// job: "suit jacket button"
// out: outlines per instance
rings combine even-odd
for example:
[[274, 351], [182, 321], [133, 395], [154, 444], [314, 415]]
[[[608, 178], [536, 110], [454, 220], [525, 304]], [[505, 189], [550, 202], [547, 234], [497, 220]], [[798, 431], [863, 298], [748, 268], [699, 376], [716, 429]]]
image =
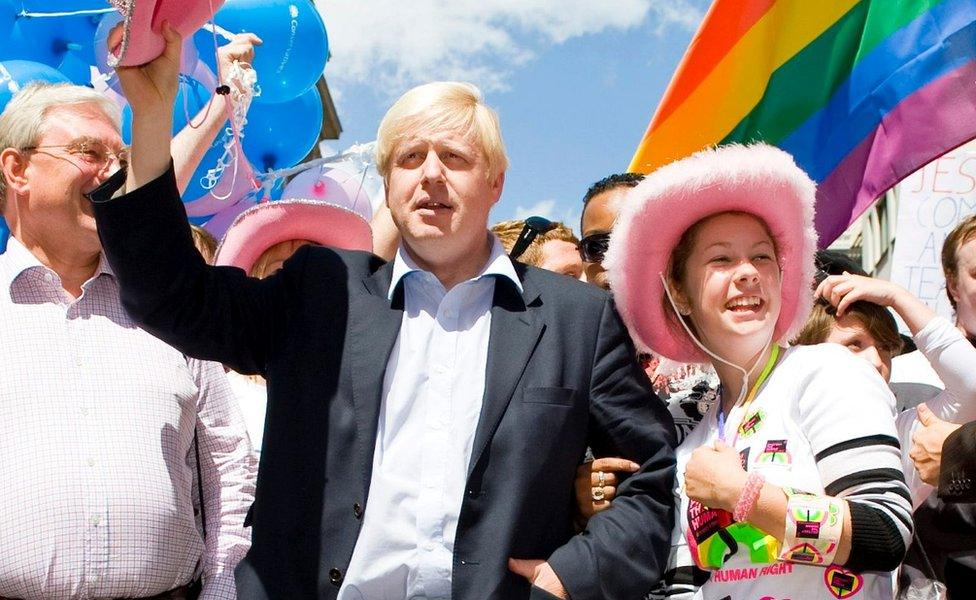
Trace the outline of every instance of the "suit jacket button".
[[353, 511], [356, 519], [362, 519], [364, 513], [362, 507], [360, 503], [356, 502], [353, 506]]
[[332, 568], [329, 572], [329, 578], [331, 583], [337, 586], [341, 584], [343, 580], [343, 575], [341, 571], [336, 568]]

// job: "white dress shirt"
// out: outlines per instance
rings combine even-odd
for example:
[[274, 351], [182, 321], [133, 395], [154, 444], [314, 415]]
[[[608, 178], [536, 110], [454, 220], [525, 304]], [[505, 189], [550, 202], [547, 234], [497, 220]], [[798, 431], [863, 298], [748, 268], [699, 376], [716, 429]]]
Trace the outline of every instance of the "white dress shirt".
[[454, 542], [472, 448], [484, 394], [492, 302], [496, 277], [508, 277], [521, 291], [521, 283], [501, 244], [494, 238], [488, 262], [477, 276], [447, 291], [433, 274], [419, 269], [401, 245], [394, 261], [390, 300], [401, 281], [404, 287], [404, 311], [399, 334], [387, 364], [377, 429], [369, 496], [362, 528], [338, 599], [343, 600], [402, 600], [406, 598], [450, 599], [451, 593]]
[[[232, 572], [251, 544], [242, 522], [253, 497], [255, 468], [240, 413], [220, 365], [193, 360], [137, 327], [122, 308], [116, 281], [104, 258], [94, 276], [82, 285], [83, 294], [76, 300], [63, 290], [58, 274], [41, 264], [18, 240], [12, 238], [0, 260], [0, 362], [5, 370], [0, 395], [0, 596], [24, 599], [138, 598], [155, 595], [188, 583], [202, 570], [204, 599], [237, 597]], [[202, 487], [207, 523], [206, 544], [199, 531], [193, 511]], [[196, 485], [195, 428], [201, 451], [202, 486]]]
[[227, 371], [226, 376], [237, 399], [255, 455], [260, 458], [267, 407], [267, 386], [259, 377], [240, 374], [234, 371]]

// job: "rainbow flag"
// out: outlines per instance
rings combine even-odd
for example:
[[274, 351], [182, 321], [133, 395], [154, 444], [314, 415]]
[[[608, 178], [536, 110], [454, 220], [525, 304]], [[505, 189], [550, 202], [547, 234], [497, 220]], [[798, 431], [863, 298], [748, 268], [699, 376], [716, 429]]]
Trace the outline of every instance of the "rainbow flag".
[[833, 241], [888, 188], [936, 157], [976, 137], [976, 0], [715, 0], [689, 47], [631, 162], [630, 171], [647, 172], [708, 146], [733, 142], [765, 141], [789, 152], [818, 185], [817, 227], [823, 247]]

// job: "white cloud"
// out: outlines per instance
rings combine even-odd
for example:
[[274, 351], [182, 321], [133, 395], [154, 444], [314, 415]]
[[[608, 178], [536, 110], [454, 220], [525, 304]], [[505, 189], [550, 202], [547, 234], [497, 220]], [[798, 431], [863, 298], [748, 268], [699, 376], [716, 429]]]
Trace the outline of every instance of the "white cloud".
[[666, 32], [669, 27], [677, 27], [691, 31], [696, 29], [703, 17], [710, 0], [656, 0], [651, 7], [652, 13], [651, 19], [656, 25], [655, 30], [656, 34], [661, 35]]
[[552, 199], [540, 201], [527, 207], [522, 205], [516, 206], [514, 219], [524, 219], [533, 216], [540, 216], [551, 220], [555, 218], [554, 212], [556, 207], [556, 200]]
[[572, 38], [613, 29], [623, 30], [641, 25], [652, 11], [660, 23], [673, 22], [683, 26], [692, 20], [690, 3], [701, 0], [484, 0], [315, 0], [328, 28], [332, 57], [328, 72], [330, 80], [363, 83], [398, 94], [404, 87], [435, 79], [460, 79], [472, 81], [487, 90], [505, 89], [512, 71], [532, 59], [537, 51], [546, 45], [562, 43]]

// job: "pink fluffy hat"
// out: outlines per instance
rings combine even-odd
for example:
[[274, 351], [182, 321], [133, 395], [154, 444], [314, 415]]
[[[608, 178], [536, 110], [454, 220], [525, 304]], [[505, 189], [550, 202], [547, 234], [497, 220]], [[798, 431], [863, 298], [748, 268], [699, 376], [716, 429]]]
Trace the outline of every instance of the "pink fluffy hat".
[[307, 240], [315, 244], [349, 250], [372, 251], [372, 235], [370, 226], [358, 213], [339, 206], [319, 201], [292, 199], [257, 204], [239, 215], [227, 230], [216, 251], [214, 264], [221, 266], [235, 266], [250, 274], [253, 265], [266, 250], [281, 242], [296, 240]]
[[796, 165], [789, 153], [765, 144], [731, 145], [705, 150], [655, 170], [628, 193], [613, 231], [604, 263], [618, 309], [636, 344], [643, 349], [679, 362], [696, 363], [707, 362], [708, 358], [664, 309], [665, 293], [661, 275], [667, 276], [672, 253], [685, 231], [699, 221], [715, 214], [732, 211], [749, 213], [764, 221], [774, 239], [782, 272], [782, 306], [774, 330], [774, 340], [783, 343], [793, 338], [804, 325], [813, 303], [814, 255], [818, 238], [814, 227], [815, 183]]
[[222, 5], [225, 0], [110, 0], [111, 4], [123, 15], [122, 35], [119, 43], [110, 48], [108, 62], [109, 66], [138, 66], [149, 62], [162, 54], [165, 44], [161, 31], [163, 22], [168, 21], [184, 38], [195, 33]]

